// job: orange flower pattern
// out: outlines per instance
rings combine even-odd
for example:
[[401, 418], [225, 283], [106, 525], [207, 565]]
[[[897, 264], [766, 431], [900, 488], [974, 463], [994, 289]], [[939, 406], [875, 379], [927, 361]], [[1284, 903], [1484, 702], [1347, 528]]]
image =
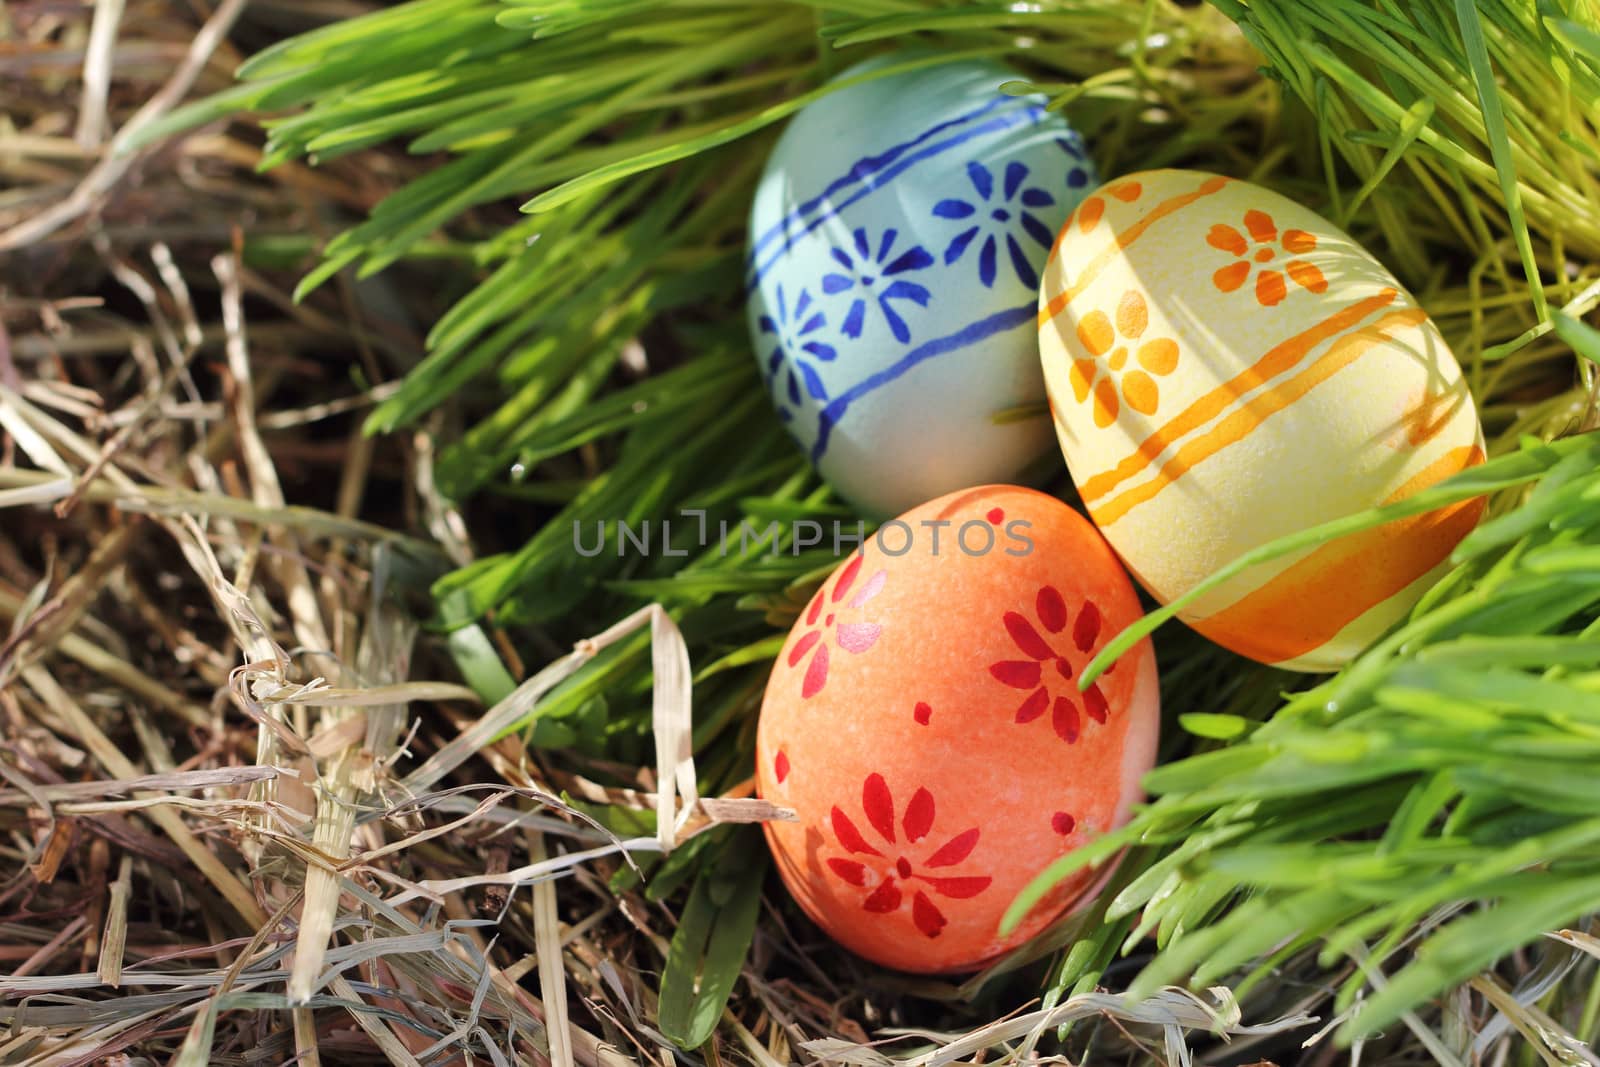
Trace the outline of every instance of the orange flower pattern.
[[1282, 271], [1266, 265], [1276, 260], [1280, 250], [1291, 255], [1301, 255], [1317, 248], [1317, 237], [1303, 230], [1289, 229], [1280, 234], [1272, 217], [1263, 211], [1253, 209], [1245, 212], [1243, 222], [1249, 238], [1232, 225], [1218, 224], [1212, 226], [1206, 239], [1209, 245], [1236, 257], [1236, 261], [1217, 270], [1213, 275], [1213, 283], [1221, 292], [1233, 292], [1246, 284], [1257, 264], [1261, 266], [1255, 277], [1255, 295], [1260, 305], [1270, 307], [1282, 302], [1288, 293], [1286, 279], [1313, 293], [1323, 293], [1329, 285], [1318, 267], [1304, 260], [1289, 260]]
[[[1092, 358], [1075, 358], [1069, 377], [1077, 400], [1081, 404], [1093, 395], [1093, 415], [1096, 425], [1104, 429], [1116, 419], [1123, 403], [1140, 414], [1153, 415], [1159, 406], [1159, 387], [1154, 377], [1170, 375], [1177, 367], [1180, 348], [1171, 337], [1142, 340], [1148, 325], [1148, 308], [1143, 294], [1131, 288], [1123, 294], [1116, 308], [1115, 321], [1102, 310], [1092, 310], [1077, 323], [1077, 337]], [[1138, 367], [1126, 367], [1131, 349]]]

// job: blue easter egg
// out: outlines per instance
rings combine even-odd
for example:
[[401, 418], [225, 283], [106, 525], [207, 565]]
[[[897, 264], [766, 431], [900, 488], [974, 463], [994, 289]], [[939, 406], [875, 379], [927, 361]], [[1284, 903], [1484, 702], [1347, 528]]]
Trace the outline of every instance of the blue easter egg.
[[[763, 173], [752, 208], [746, 278], [748, 316], [757, 359], [779, 415], [820, 472], [841, 495], [870, 515], [890, 516], [959, 488], [1010, 480], [1053, 445], [1048, 417], [996, 421], [998, 412], [1046, 402], [1035, 331], [1039, 278], [1055, 235], [1097, 178], [1081, 137], [1039, 98], [1007, 96], [997, 87], [1020, 76], [1000, 64], [967, 58], [874, 79], [833, 91], [802, 110], [783, 133]], [[873, 58], [838, 76], [847, 80], [911, 58], [903, 54]]]

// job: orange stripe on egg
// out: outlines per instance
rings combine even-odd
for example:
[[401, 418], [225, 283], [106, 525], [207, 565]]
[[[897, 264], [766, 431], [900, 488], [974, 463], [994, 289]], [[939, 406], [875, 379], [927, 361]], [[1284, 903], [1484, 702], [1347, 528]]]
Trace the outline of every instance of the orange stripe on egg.
[[[1341, 630], [1433, 570], [1478, 523], [1486, 501], [1479, 497], [1430, 512], [1394, 521], [1323, 545], [1226, 609], [1190, 624], [1206, 637], [1244, 655], [1272, 664], [1308, 655], [1332, 640]], [[1484, 460], [1483, 450], [1475, 445], [1452, 449], [1407, 482], [1382, 502], [1386, 504], [1404, 499]]]
[[[1391, 339], [1394, 333], [1426, 321], [1426, 313], [1418, 307], [1391, 312], [1374, 323], [1345, 335], [1332, 345], [1327, 352], [1294, 377], [1243, 402], [1240, 407], [1203, 434], [1181, 447], [1175, 456], [1162, 466], [1155, 477], [1138, 485], [1099, 508], [1090, 503], [1089, 512], [1102, 529], [1153, 497], [1191, 468], [1254, 431], [1267, 418], [1285, 408], [1374, 347]], [[1080, 492], [1087, 504], [1090, 493], [1080, 488]]]
[[[1038, 324], [1042, 328], [1076, 297], [1089, 287], [1108, 264], [1160, 220], [1224, 188], [1232, 180], [1223, 176], [1211, 176], [1192, 192], [1172, 197], [1160, 203], [1148, 214], [1118, 235], [1086, 264], [1076, 280], [1055, 296], [1038, 312]], [[1072, 221], [1069, 217], [1069, 223], [1061, 230], [1047, 260], [1047, 266], [1057, 258]]]
[[1214, 419], [1247, 393], [1294, 366], [1319, 344], [1358, 324], [1373, 313], [1391, 304], [1399, 295], [1397, 289], [1387, 288], [1374, 296], [1355, 302], [1269, 350], [1261, 359], [1233, 378], [1202, 396], [1140, 443], [1134, 452], [1110, 470], [1088, 479], [1079, 487], [1081, 497], [1088, 504], [1100, 499], [1143, 470], [1175, 442]]

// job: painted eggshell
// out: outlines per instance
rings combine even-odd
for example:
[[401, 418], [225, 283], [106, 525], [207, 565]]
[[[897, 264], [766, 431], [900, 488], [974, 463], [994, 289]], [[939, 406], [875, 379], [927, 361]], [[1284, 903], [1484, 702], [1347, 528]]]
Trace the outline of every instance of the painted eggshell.
[[[1156, 598], [1169, 602], [1242, 554], [1282, 536], [1417, 492], [1483, 460], [1481, 428], [1461, 370], [1434, 323], [1387, 270], [1341, 230], [1300, 205], [1256, 185], [1194, 171], [1162, 170], [1133, 174], [1100, 188], [1080, 205], [1059, 236], [1040, 289], [1040, 347], [1059, 442], [1089, 513], [1135, 575]], [[1251, 569], [1199, 599], [1181, 616], [1201, 633], [1242, 655], [1300, 670], [1335, 670], [1397, 621], [1444, 570], [1453, 547], [1476, 525], [1483, 502], [1473, 501], [1332, 541]]]
[[[1046, 400], [1031, 323], [1040, 270], [1055, 231], [1095, 179], [1080, 137], [1036, 97], [1008, 97], [997, 88], [1020, 75], [991, 61], [960, 60], [855, 84], [819, 99], [794, 117], [768, 161], [752, 205], [746, 281], [748, 318], [756, 356], [779, 416], [831, 486], [867, 514], [886, 517], [956, 488], [1012, 478], [1049, 448], [1050, 427], [1044, 417], [996, 421], [996, 414]], [[905, 55], [872, 59], [841, 74], [845, 80], [910, 58]]]
[[1009, 937], [1000, 937], [999, 920], [1018, 892], [1049, 863], [1124, 820], [1154, 759], [1160, 713], [1155, 660], [1149, 642], [1141, 642], [1084, 693], [1074, 679], [1107, 641], [1141, 614], [1135, 591], [1110, 549], [1088, 521], [1054, 498], [1019, 487], [991, 486], [952, 493], [906, 513], [835, 570], [795, 624], [769, 678], [759, 724], [757, 786], [761, 797], [798, 812], [798, 821], [764, 824], [779, 872], [795, 899], [824, 930], [852, 951], [889, 967], [924, 973], [972, 970], [1037, 933], [1083, 896], [1098, 875], [1089, 871], [1058, 886]]

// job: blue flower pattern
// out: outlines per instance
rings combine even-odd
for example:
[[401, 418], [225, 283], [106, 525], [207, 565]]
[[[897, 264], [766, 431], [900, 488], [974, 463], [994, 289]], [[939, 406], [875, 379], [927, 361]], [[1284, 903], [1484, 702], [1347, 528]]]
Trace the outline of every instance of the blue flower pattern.
[[[798, 405], [801, 400], [800, 386], [802, 381], [808, 394], [816, 400], [827, 401], [828, 392], [812, 361], [831, 362], [837, 357], [835, 348], [814, 336], [827, 325], [824, 311], [813, 309], [814, 302], [808, 291], [802, 288], [791, 312], [781, 283], [776, 288], [776, 317], [764, 314], [759, 317], [760, 334], [773, 336], [776, 343], [764, 362], [765, 374], [777, 400], [780, 417], [787, 421], [792, 417], [784, 400], [785, 393], [789, 405]], [[784, 369], [786, 351], [790, 353], [783, 389], [779, 388], [780, 371]]]
[[[897, 376], [923, 347], [954, 341], [953, 327], [970, 303], [984, 308], [1037, 292], [1039, 273], [1059, 222], [1097, 180], [1083, 138], [1041, 107], [1031, 106], [1000, 122], [1003, 112], [977, 111], [965, 134], [949, 138], [952, 144], [979, 141], [952, 154], [942, 181], [954, 180], [930, 209], [922, 200], [914, 224], [854, 226], [845, 210], [919, 158], [905, 150], [944, 154], [934, 137], [945, 129], [937, 124], [891, 150], [859, 158], [846, 175], [824, 186], [831, 192], [800, 203], [794, 216], [768, 231], [762, 243], [782, 239], [762, 257], [751, 251], [758, 361], [780, 417], [816, 462], [824, 455], [830, 431], [853, 400]], [[1026, 161], [985, 154], [990, 133], [1029, 127], [1056, 127], [1031, 147]], [[785, 260], [813, 233], [805, 271], [790, 270], [784, 283], [762, 277]], [[863, 337], [874, 353], [873, 367], [853, 367]], [[974, 277], [987, 291], [981, 295], [971, 288]], [[887, 359], [889, 373], [875, 363]]]
[[855, 293], [842, 321], [841, 332], [851, 339], [859, 338], [865, 328], [868, 300], [875, 302], [896, 341], [907, 343], [911, 338], [911, 329], [893, 305], [894, 301], [908, 301], [920, 307], [926, 307], [932, 294], [924, 286], [896, 276], [925, 269], [934, 263], [933, 257], [918, 244], [895, 256], [893, 251], [899, 233], [893, 228], [885, 228], [878, 240], [875, 254], [866, 229], [857, 227], [852, 234], [852, 248], [832, 247], [831, 256], [845, 273], [826, 273], [821, 280], [822, 291], [831, 297], [843, 293]]
[[942, 255], [946, 266], [959, 262], [973, 245], [981, 241], [976, 257], [978, 279], [987, 288], [993, 288], [998, 275], [998, 257], [1001, 240], [1018, 281], [1029, 289], [1037, 288], [1039, 281], [1032, 255], [1017, 242], [1012, 221], [1045, 251], [1051, 247], [1055, 233], [1030, 210], [1053, 207], [1057, 200], [1046, 188], [1026, 184], [1030, 168], [1016, 160], [1006, 164], [998, 190], [990, 170], [976, 161], [967, 163], [967, 175], [976, 195], [941, 200], [932, 208], [935, 218], [970, 223], [952, 237]]

